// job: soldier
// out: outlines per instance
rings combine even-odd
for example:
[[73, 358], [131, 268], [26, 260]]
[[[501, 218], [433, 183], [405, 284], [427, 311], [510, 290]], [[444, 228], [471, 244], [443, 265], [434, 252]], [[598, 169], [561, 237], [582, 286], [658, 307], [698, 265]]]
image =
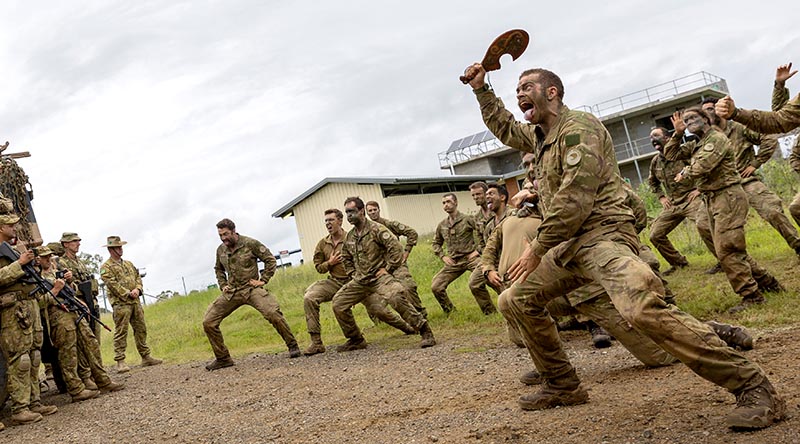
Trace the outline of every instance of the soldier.
[[674, 176], [688, 164], [683, 160], [671, 161], [664, 157], [663, 150], [669, 136], [668, 129], [661, 127], [657, 127], [650, 132], [650, 139], [657, 152], [651, 162], [648, 180], [651, 191], [657, 195], [663, 210], [652, 223], [649, 238], [653, 245], [670, 265], [670, 269], [664, 270], [663, 275], [669, 275], [678, 269], [688, 265], [688, 260], [673, 245], [667, 236], [684, 220], [688, 219], [694, 222], [701, 239], [712, 254], [716, 257], [713, 241], [707, 216], [701, 199], [697, 199], [700, 194], [691, 181], [675, 183]]
[[[432, 243], [433, 253], [444, 262], [444, 266], [432, 279], [432, 293], [446, 314], [450, 313], [456, 309], [447, 295], [447, 286], [465, 272], [477, 273], [482, 274], [480, 270], [480, 255], [477, 249], [477, 237], [479, 233], [475, 219], [464, 215], [458, 211], [458, 203], [456, 195], [452, 193], [446, 193], [442, 199], [443, 210], [449, 215], [438, 224]], [[490, 296], [484, 285], [478, 285], [483, 281], [470, 278], [470, 289], [483, 313], [488, 315], [497, 312]], [[443, 247], [446, 243], [447, 254], [445, 254]]]
[[476, 95], [487, 127], [507, 146], [536, 154], [535, 168], [544, 217], [536, 238], [509, 269], [510, 277], [518, 282], [499, 296], [500, 311], [518, 325], [530, 354], [544, 382], [539, 393], [523, 396], [519, 402], [523, 409], [534, 410], [586, 403], [588, 397], [561, 344], [554, 322], [545, 307], [549, 301], [587, 282], [594, 282], [602, 286], [625, 321], [698, 374], [737, 395], [737, 407], [727, 418], [728, 426], [739, 429], [763, 428], [783, 418], [786, 405], [772, 387], [763, 371], [717, 337], [710, 327], [663, 301], [664, 288], [649, 266], [638, 257], [639, 243], [634, 227], [632, 211], [624, 205], [625, 195], [610, 136], [600, 121], [591, 114], [571, 110], [562, 103], [564, 91], [560, 77], [542, 68], [521, 73], [517, 91], [518, 104], [529, 124], [517, 122], [485, 82], [485, 70], [478, 62], [467, 68], [466, 74]]
[[[797, 70], [791, 71], [792, 63], [782, 65], [777, 68], [772, 98], [772, 111], [778, 111], [788, 102], [790, 95], [789, 90], [785, 86], [786, 81], [797, 73]], [[795, 138], [794, 145], [788, 158], [790, 165], [796, 173], [800, 173], [800, 136]], [[794, 196], [792, 201], [789, 205], [789, 211], [796, 223], [800, 226], [800, 192]]]
[[[99, 344], [85, 317], [78, 322], [78, 313], [65, 311], [57, 300], [50, 294], [45, 294], [42, 299], [42, 305], [47, 315], [50, 337], [52, 344], [58, 351], [58, 358], [63, 377], [73, 402], [77, 402], [94, 398], [102, 391], [107, 392], [112, 392], [124, 389], [124, 385], [115, 383], [111, 380], [102, 364]], [[47, 246], [36, 248], [36, 261], [42, 277], [54, 284], [52, 294], [57, 296], [64, 282], [73, 278], [71, 270], [65, 272], [63, 281], [56, 277], [56, 270], [51, 258], [53, 253]], [[96, 382], [95, 389], [89, 389], [79, 375], [78, 368], [79, 355], [83, 355], [83, 359], [88, 363], [92, 384]]]
[[[797, 231], [783, 212], [781, 199], [762, 182], [755, 170], [771, 159], [779, 144], [777, 138], [773, 135], [765, 135], [745, 128], [742, 124], [717, 117], [713, 108], [718, 99], [708, 98], [702, 102], [702, 109], [708, 114], [712, 121], [728, 138], [736, 156], [736, 166], [741, 177], [741, 184], [750, 206], [781, 235], [796, 254], [800, 256], [800, 238]], [[759, 149], [756, 155], [753, 144], [759, 145]]]
[[[28, 424], [42, 420], [42, 414], [31, 410], [31, 398], [33, 383], [38, 387], [38, 359], [33, 349], [36, 320], [39, 316], [38, 304], [35, 304], [35, 286], [24, 281], [25, 272], [21, 268], [34, 260], [34, 251], [28, 250], [20, 254], [16, 262], [4, 257], [0, 257], [0, 334], [0, 346], [7, 365], [7, 390], [10, 398], [11, 420], [18, 424]], [[20, 218], [12, 212], [0, 213], [0, 242], [10, 243], [16, 239], [16, 225]], [[7, 202], [0, 202], [0, 206], [8, 210], [7, 199], [1, 199]]]
[[480, 255], [485, 244], [485, 239], [484, 232], [486, 225], [494, 216], [493, 212], [488, 208], [488, 204], [486, 198], [486, 193], [488, 189], [488, 185], [482, 181], [473, 182], [469, 187], [470, 193], [473, 200], [478, 208], [478, 212], [474, 216], [476, 228], [478, 235], [477, 251]]
[[[692, 180], [702, 193], [713, 233], [713, 239], [718, 258], [734, 291], [742, 297], [742, 302], [730, 310], [735, 314], [753, 304], [761, 304], [766, 301], [761, 291], [783, 291], [782, 287], [776, 279], [747, 254], [744, 230], [748, 209], [747, 198], [740, 184], [740, 177], [736, 168], [735, 154], [728, 139], [720, 132], [711, 126], [711, 118], [698, 105], [674, 114], [672, 120], [675, 132], [664, 148], [665, 156], [669, 159], [691, 159], [691, 163], [675, 176], [675, 181]], [[691, 142], [681, 145], [680, 141], [686, 129], [701, 138], [698, 142]]]
[[[317, 272], [321, 274], [329, 273], [328, 278], [316, 282], [307, 288], [303, 299], [307, 328], [311, 338], [311, 344], [303, 353], [308, 356], [325, 352], [325, 347], [321, 338], [321, 331], [319, 309], [321, 303], [330, 302], [338, 290], [350, 280], [343, 263], [341, 253], [346, 234], [342, 228], [343, 218], [342, 212], [337, 209], [329, 209], [324, 212], [324, 219], [329, 235], [321, 239], [317, 244], [314, 252], [313, 261]], [[395, 313], [387, 309], [386, 304], [375, 294], [371, 294], [362, 301], [370, 316], [380, 320], [408, 334], [415, 334], [416, 330], [410, 326]]]
[[[93, 311], [94, 315], [99, 315], [99, 304], [97, 298], [99, 291], [98, 283], [95, 277], [89, 270], [85, 263], [77, 256], [80, 249], [81, 239], [77, 233], [69, 232], [63, 232], [60, 242], [64, 250], [64, 254], [59, 255], [59, 266], [64, 269], [70, 271], [73, 278], [66, 283], [70, 284], [75, 283], [78, 290], [77, 295], [85, 301], [92, 301], [94, 306]], [[96, 338], [99, 343], [101, 334], [101, 329], [100, 325], [96, 323], [92, 323], [92, 327]], [[86, 291], [91, 294], [84, 295], [82, 291]]]
[[348, 342], [336, 348], [341, 352], [366, 348], [367, 344], [352, 314], [352, 307], [374, 294], [384, 299], [398, 312], [405, 322], [418, 331], [422, 337], [421, 348], [431, 347], [436, 343], [427, 319], [414, 309], [407, 297], [407, 290], [392, 274], [402, 263], [402, 248], [398, 239], [383, 225], [371, 221], [366, 217], [363, 201], [357, 197], [348, 197], [345, 201], [345, 211], [348, 221], [354, 228], [348, 232], [342, 250], [342, 259], [345, 269], [351, 280], [336, 293], [333, 299], [333, 311]]
[[413, 228], [399, 222], [385, 219], [380, 216], [380, 208], [378, 203], [374, 201], [369, 201], [365, 203], [367, 214], [372, 221], [382, 224], [390, 230], [398, 239], [403, 235], [406, 239], [402, 264], [393, 274], [408, 290], [409, 300], [418, 312], [427, 318], [427, 311], [423, 305], [417, 291], [417, 284], [410, 272], [407, 262], [408, 257], [413, 248], [417, 244], [418, 234]]
[[[257, 240], [237, 233], [233, 220], [225, 218], [216, 224], [222, 244], [217, 248], [216, 255], [215, 270], [217, 281], [222, 293], [208, 308], [203, 318], [203, 327], [215, 356], [215, 360], [206, 365], [206, 369], [210, 371], [235, 365], [225, 344], [220, 328], [220, 322], [242, 305], [249, 305], [256, 309], [275, 329], [284, 341], [288, 349], [290, 358], [299, 358], [302, 354], [276, 299], [265, 287], [275, 273], [277, 265], [276, 259], [267, 247]], [[264, 262], [264, 269], [259, 273], [257, 260]]]
[[146, 343], [147, 331], [142, 307], [139, 298], [143, 293], [143, 285], [138, 269], [129, 261], [122, 259], [123, 247], [127, 242], [121, 240], [120, 236], [107, 236], [107, 242], [103, 247], [107, 248], [111, 257], [101, 265], [101, 276], [106, 286], [113, 311], [113, 319], [115, 324], [114, 341], [114, 347], [117, 372], [122, 373], [130, 371], [130, 367], [125, 363], [128, 331], [129, 324], [133, 329], [135, 344], [143, 366], [151, 366], [161, 364], [162, 360], [152, 357], [150, 349]]

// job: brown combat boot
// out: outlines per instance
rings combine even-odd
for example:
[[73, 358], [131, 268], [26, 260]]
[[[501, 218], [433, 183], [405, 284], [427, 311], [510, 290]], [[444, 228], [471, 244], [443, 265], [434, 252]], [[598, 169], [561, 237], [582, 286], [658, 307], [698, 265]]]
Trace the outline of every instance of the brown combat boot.
[[705, 323], [710, 326], [715, 333], [730, 347], [745, 350], [752, 350], [754, 341], [752, 337], [743, 327], [726, 324], [713, 321], [709, 321]]
[[126, 364], [124, 360], [119, 360], [121, 361], [117, 361], [116, 368], [117, 372], [120, 373], [125, 373], [130, 371], [130, 367]]
[[765, 377], [762, 383], [755, 388], [743, 390], [736, 394], [737, 406], [726, 418], [727, 425], [734, 430], [748, 430], [764, 428], [783, 419], [786, 412], [785, 402], [776, 392], [772, 385]]
[[87, 390], [98, 390], [98, 387], [92, 378], [87, 378], [83, 380], [84, 385]]
[[588, 393], [580, 384], [580, 382], [573, 368], [567, 375], [557, 378], [544, 381], [540, 390], [534, 394], [524, 395], [518, 400], [520, 407], [524, 410], [541, 410], [548, 409], [560, 406], [567, 406], [583, 404], [588, 401]]
[[598, 348], [598, 349], [610, 347], [612, 344], [612, 336], [604, 329], [591, 320], [586, 323], [591, 336], [591, 337], [594, 348]]
[[79, 393], [73, 396], [72, 397], [72, 402], [79, 402], [97, 397], [99, 395], [99, 391], [85, 390], [84, 390]]
[[288, 349], [289, 353], [289, 358], [292, 359], [301, 357], [303, 355], [298, 345], [295, 343], [294, 345], [289, 347]]
[[324, 353], [326, 350], [321, 338], [321, 334], [311, 334], [311, 343], [307, 349], [303, 352], [306, 356], [310, 356], [321, 353]]
[[43, 416], [51, 415], [57, 412], [58, 410], [57, 406], [53, 405], [44, 405], [40, 403], [30, 405], [29, 410], [32, 412], [37, 413]]
[[336, 351], [339, 352], [344, 352], [356, 350], [363, 349], [367, 348], [367, 343], [365, 339], [361, 336], [355, 338], [351, 338], [347, 340], [344, 344], [337, 346]]
[[419, 329], [422, 340], [420, 344], [420, 348], [427, 348], [436, 345], [436, 341], [427, 321]]
[[523, 384], [528, 385], [539, 385], [543, 383], [543, 379], [539, 373], [535, 370], [531, 370], [522, 374], [519, 379]]
[[733, 307], [728, 310], [728, 314], [735, 314], [745, 310], [752, 306], [766, 303], [766, 299], [760, 291], [756, 291], [756, 292], [750, 295], [744, 296], [740, 304]]
[[147, 356], [142, 357], [141, 363], [143, 367], [152, 366], [158, 365], [163, 363], [163, 360], [155, 358], [154, 359], [151, 355], [147, 355]]
[[705, 271], [704, 274], [711, 275], [719, 273], [723, 271], [722, 268], [721, 264], [718, 262], [713, 266]]
[[32, 412], [28, 409], [24, 409], [10, 416], [10, 420], [16, 424], [23, 425], [33, 423], [42, 420], [42, 415], [38, 413]]
[[229, 356], [221, 359], [218, 358], [213, 361], [209, 363], [205, 366], [206, 370], [211, 371], [220, 369], [233, 366], [235, 362]]
[[125, 385], [121, 383], [115, 383], [112, 381], [106, 385], [99, 387], [99, 390], [105, 393], [119, 391], [125, 389]]

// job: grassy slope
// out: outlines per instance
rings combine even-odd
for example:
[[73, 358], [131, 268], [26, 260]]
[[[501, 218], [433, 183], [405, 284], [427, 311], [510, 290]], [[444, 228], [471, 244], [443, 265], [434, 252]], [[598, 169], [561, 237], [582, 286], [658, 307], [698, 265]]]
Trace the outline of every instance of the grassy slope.
[[[726, 309], [736, 304], [738, 300], [723, 274], [708, 276], [701, 272], [713, 264], [713, 258], [705, 249], [693, 227], [684, 223], [671, 236], [677, 248], [688, 256], [691, 266], [670, 276], [669, 281], [678, 298], [680, 307], [702, 319], [714, 318], [757, 328], [765, 328], [800, 323], [800, 305], [797, 301], [800, 278], [797, 273], [798, 259], [776, 232], [756, 215], [751, 214], [747, 229], [748, 252], [791, 290], [785, 293], [768, 295], [769, 303], [732, 317], [725, 313]], [[165, 358], [170, 362], [184, 362], [211, 358], [211, 351], [202, 328], [202, 320], [205, 309], [219, 294], [218, 289], [173, 298], [144, 308], [149, 333], [148, 342], [156, 356]], [[445, 318], [430, 291], [431, 279], [441, 265], [431, 252], [430, 238], [423, 238], [410, 257], [411, 270], [417, 280], [422, 301], [428, 309], [433, 329], [439, 339], [479, 335], [493, 335], [493, 342], [503, 342], [503, 323], [500, 315], [482, 316], [467, 287], [468, 276], [464, 275], [451, 285], [448, 293], [459, 311], [449, 318]], [[224, 321], [221, 328], [233, 356], [240, 356], [251, 353], [273, 353], [285, 351], [285, 346], [273, 328], [251, 307], [242, 307]], [[322, 277], [309, 264], [279, 272], [267, 286], [279, 301], [283, 312], [302, 347], [308, 344], [302, 301], [303, 290], [311, 283]], [[356, 317], [368, 340], [387, 348], [415, 347], [419, 337], [406, 336], [386, 325], [373, 326], [361, 305], [355, 308]], [[328, 303], [321, 307], [323, 338], [327, 345], [340, 343], [344, 340]], [[101, 342], [104, 362], [113, 362], [112, 335], [105, 332]], [[129, 332], [128, 361], [134, 363], [139, 361]], [[104, 320], [110, 327], [113, 323], [108, 314]]]

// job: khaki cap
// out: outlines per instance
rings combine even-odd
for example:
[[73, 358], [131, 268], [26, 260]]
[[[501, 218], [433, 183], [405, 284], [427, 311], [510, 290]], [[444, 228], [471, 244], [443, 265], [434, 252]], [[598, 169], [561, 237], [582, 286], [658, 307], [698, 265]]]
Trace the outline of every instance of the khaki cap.
[[20, 217], [19, 216], [13, 213], [8, 213], [6, 214], [0, 214], [0, 225], [11, 225], [15, 224], [20, 221]]
[[81, 241], [81, 239], [78, 235], [77, 233], [71, 232], [64, 232], [59, 242]]
[[65, 252], [65, 250], [63, 246], [60, 242], [51, 242], [45, 245], [54, 253], [52, 254], [54, 254], [58, 256], [64, 256]]
[[40, 246], [33, 249], [37, 256], [48, 256], [53, 254], [52, 250], [49, 247], [45, 246]]
[[101, 246], [104, 247], [120, 247], [126, 244], [128, 243], [126, 241], [122, 241], [120, 237], [118, 236], [108, 236], [106, 245]]

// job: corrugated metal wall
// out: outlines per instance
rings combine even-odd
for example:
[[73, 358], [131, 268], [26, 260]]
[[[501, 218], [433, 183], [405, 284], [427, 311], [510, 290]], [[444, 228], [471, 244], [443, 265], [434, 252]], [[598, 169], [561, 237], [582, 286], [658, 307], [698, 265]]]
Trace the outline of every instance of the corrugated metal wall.
[[[446, 215], [442, 208], [442, 197], [444, 193], [435, 194], [407, 195], [385, 198], [386, 204], [381, 206], [381, 213], [384, 218], [399, 221], [414, 228], [420, 234], [432, 233], [440, 221], [444, 219]], [[469, 192], [455, 192], [459, 205], [459, 211], [466, 214], [474, 214], [477, 209], [471, 197]]]

